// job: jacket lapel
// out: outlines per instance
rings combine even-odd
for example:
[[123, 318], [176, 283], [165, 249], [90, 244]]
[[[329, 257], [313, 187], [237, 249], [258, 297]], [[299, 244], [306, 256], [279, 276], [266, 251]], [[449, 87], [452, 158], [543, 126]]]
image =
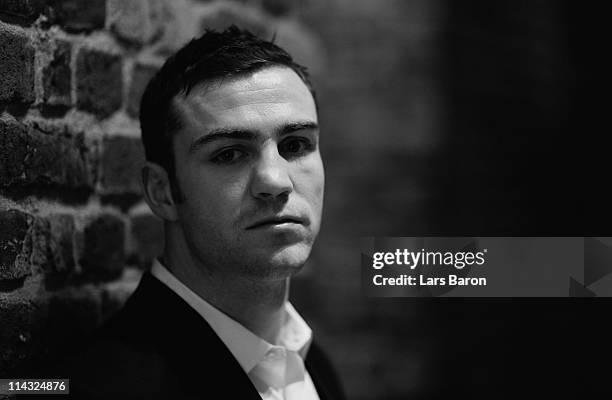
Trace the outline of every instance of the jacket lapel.
[[139, 286], [124, 308], [124, 317], [133, 318], [132, 322], [137, 321], [139, 334], [144, 336], [140, 339], [148, 341], [153, 348], [157, 349], [165, 363], [168, 371], [178, 386], [177, 393], [190, 393], [194, 398], [262, 400], [249, 379], [229, 350], [204, 319], [175, 293], [148, 273], [145, 273]]
[[340, 382], [331, 364], [319, 346], [314, 341], [311, 345], [305, 361], [306, 367], [312, 379], [320, 399], [321, 400], [344, 400], [345, 398]]

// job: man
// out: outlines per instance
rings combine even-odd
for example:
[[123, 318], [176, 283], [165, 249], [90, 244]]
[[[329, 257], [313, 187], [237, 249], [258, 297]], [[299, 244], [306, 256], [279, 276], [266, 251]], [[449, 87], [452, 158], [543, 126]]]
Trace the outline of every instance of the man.
[[319, 134], [314, 94], [304, 68], [294, 63], [286, 51], [233, 26], [224, 32], [207, 32], [200, 38], [192, 41], [170, 58], [149, 84], [143, 96], [140, 119], [147, 162], [142, 171], [143, 193], [152, 211], [164, 221], [166, 242], [163, 255], [151, 268], [125, 306], [99, 333], [94, 343], [67, 364], [73, 398], [182, 399], [343, 399], [334, 371], [312, 339], [311, 330], [288, 302], [290, 278], [304, 266], [320, 226], [325, 176], [319, 149]]

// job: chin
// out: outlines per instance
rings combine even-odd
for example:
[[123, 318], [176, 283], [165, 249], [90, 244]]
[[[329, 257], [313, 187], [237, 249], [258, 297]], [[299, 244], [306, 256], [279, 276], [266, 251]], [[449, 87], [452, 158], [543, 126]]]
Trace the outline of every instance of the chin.
[[310, 255], [311, 247], [309, 244], [300, 243], [288, 246], [264, 254], [260, 254], [257, 258], [258, 262], [256, 263], [257, 267], [251, 267], [249, 272], [253, 275], [256, 275], [258, 279], [265, 280], [279, 280], [291, 277], [300, 271]]

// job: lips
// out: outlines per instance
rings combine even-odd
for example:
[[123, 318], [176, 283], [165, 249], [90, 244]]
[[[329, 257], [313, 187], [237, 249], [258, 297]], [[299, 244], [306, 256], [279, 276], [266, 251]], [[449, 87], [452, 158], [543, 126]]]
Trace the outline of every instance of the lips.
[[267, 227], [272, 226], [286, 224], [298, 224], [305, 225], [306, 220], [303, 218], [295, 216], [288, 215], [286, 216], [277, 216], [261, 219], [250, 225], [246, 229], [248, 230]]

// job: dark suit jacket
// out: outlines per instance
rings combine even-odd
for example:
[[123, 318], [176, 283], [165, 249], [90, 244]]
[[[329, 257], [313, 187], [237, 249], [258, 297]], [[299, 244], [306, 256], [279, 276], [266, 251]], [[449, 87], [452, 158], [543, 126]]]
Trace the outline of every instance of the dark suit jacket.
[[[256, 400], [261, 398], [237, 361], [220, 339], [202, 317], [169, 288], [148, 273], [145, 273], [138, 287], [122, 309], [96, 334], [92, 344], [63, 364], [53, 375], [57, 377], [61, 374], [70, 379], [71, 398], [95, 399], [207, 399]], [[339, 382], [331, 365], [316, 343], [312, 343], [305, 362], [321, 400], [340, 400], [344, 398]]]

